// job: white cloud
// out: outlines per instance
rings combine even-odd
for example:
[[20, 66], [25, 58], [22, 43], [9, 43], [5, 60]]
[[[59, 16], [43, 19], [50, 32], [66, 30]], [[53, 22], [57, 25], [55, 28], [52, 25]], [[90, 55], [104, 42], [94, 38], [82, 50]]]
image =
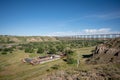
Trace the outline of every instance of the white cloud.
[[102, 28], [100, 29], [88, 29], [82, 30], [87, 34], [104, 34], [112, 32], [111, 31], [111, 29], [109, 28]]

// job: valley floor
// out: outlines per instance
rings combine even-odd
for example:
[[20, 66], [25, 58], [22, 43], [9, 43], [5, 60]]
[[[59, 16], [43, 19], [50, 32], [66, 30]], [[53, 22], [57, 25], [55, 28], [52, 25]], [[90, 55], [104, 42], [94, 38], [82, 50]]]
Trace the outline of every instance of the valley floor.
[[[88, 47], [84, 48], [74, 49], [75, 51], [75, 53], [74, 57], [80, 61], [79, 65], [77, 64], [66, 64], [66, 62], [62, 60], [64, 59], [59, 59], [54, 61], [41, 64], [35, 65], [31, 65], [27, 63], [24, 63], [20, 60], [26, 57], [31, 56], [23, 51], [18, 50], [14, 52], [11, 54], [4, 55], [0, 55], [0, 80], [73, 80], [73, 79], [77, 80], [81, 79], [85, 80], [86, 79], [90, 80], [98, 78], [97, 80], [103, 80], [107, 77], [108, 78], [110, 78], [110, 74], [112, 74], [119, 77], [120, 72], [119, 71], [120, 67], [119, 64], [112, 65], [110, 64], [102, 64], [98, 65], [86, 64], [85, 62], [86, 58], [83, 58], [82, 54], [83, 55], [91, 54], [91, 51], [94, 50], [95, 47]], [[56, 66], [57, 66], [57, 68], [53, 68]], [[109, 66], [110, 65], [112, 66]], [[90, 77], [91, 76], [93, 77]]]

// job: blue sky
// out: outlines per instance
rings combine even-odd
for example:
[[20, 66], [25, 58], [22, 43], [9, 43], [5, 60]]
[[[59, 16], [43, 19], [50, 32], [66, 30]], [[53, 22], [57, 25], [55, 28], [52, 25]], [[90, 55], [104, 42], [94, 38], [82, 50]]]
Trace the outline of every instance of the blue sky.
[[0, 35], [18, 35], [31, 36], [36, 35], [36, 36], [56, 35], [67, 35], [80, 34], [84, 34], [95, 33], [93, 34], [100, 33], [105, 33], [120, 32], [120, 0], [0, 0]]

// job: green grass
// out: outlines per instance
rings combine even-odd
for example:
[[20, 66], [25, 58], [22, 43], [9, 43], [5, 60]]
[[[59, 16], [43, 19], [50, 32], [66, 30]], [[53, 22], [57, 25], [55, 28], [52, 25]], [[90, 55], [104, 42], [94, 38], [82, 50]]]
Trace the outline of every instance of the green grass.
[[[57, 70], [71, 70], [71, 71], [75, 69], [77, 69], [86, 70], [91, 68], [92, 67], [86, 65], [84, 61], [86, 60], [82, 58], [82, 55], [85, 54], [89, 54], [92, 52], [90, 51], [94, 49], [94, 47], [88, 47], [86, 48], [73, 49], [75, 50], [74, 56], [73, 54], [73, 58], [78, 59], [79, 57], [80, 61], [80, 64], [78, 68], [77, 67], [77, 65], [75, 64], [72, 65], [68, 64], [61, 59], [55, 61], [49, 62], [42, 64], [34, 65], [34, 66], [27, 63], [24, 63], [20, 60], [27, 57], [35, 57], [40, 55], [38, 54], [28, 53], [24, 53], [24, 51], [20, 51], [20, 50], [15, 51], [12, 53], [10, 53], [6, 55], [0, 55], [0, 80], [31, 80], [35, 79], [39, 80], [39, 78], [43, 76], [56, 71]], [[58, 69], [52, 69], [51, 67], [55, 66], [53, 65], [59, 65]]]

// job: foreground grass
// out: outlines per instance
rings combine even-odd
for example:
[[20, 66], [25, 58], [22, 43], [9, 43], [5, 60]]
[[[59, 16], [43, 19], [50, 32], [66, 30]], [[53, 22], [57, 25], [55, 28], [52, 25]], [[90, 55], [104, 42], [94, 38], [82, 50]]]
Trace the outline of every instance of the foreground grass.
[[[92, 52], [90, 51], [94, 49], [94, 47], [88, 47], [84, 48], [74, 49], [75, 51], [75, 55], [73, 55], [73, 57], [80, 60], [80, 63], [78, 67], [77, 67], [76, 63], [75, 65], [69, 65], [61, 59], [54, 61], [42, 64], [34, 65], [35, 66], [25, 63], [24, 63], [20, 60], [26, 57], [29, 57], [38, 56], [38, 54], [32, 55], [34, 54], [24, 53], [24, 51], [16, 51], [13, 53], [12, 53], [5, 55], [0, 55], [0, 80], [30, 80], [37, 79], [37, 80], [44, 75], [46, 75], [50, 73], [55, 72], [57, 70], [71, 70], [72, 72], [72, 69], [78, 69], [76, 68], [83, 70], [88, 70], [92, 67], [94, 66], [91, 65], [87, 66], [84, 61], [86, 60], [82, 58], [82, 55], [85, 54], [89, 54]], [[54, 66], [55, 65], [59, 65], [58, 69], [55, 70], [50, 67]]]

